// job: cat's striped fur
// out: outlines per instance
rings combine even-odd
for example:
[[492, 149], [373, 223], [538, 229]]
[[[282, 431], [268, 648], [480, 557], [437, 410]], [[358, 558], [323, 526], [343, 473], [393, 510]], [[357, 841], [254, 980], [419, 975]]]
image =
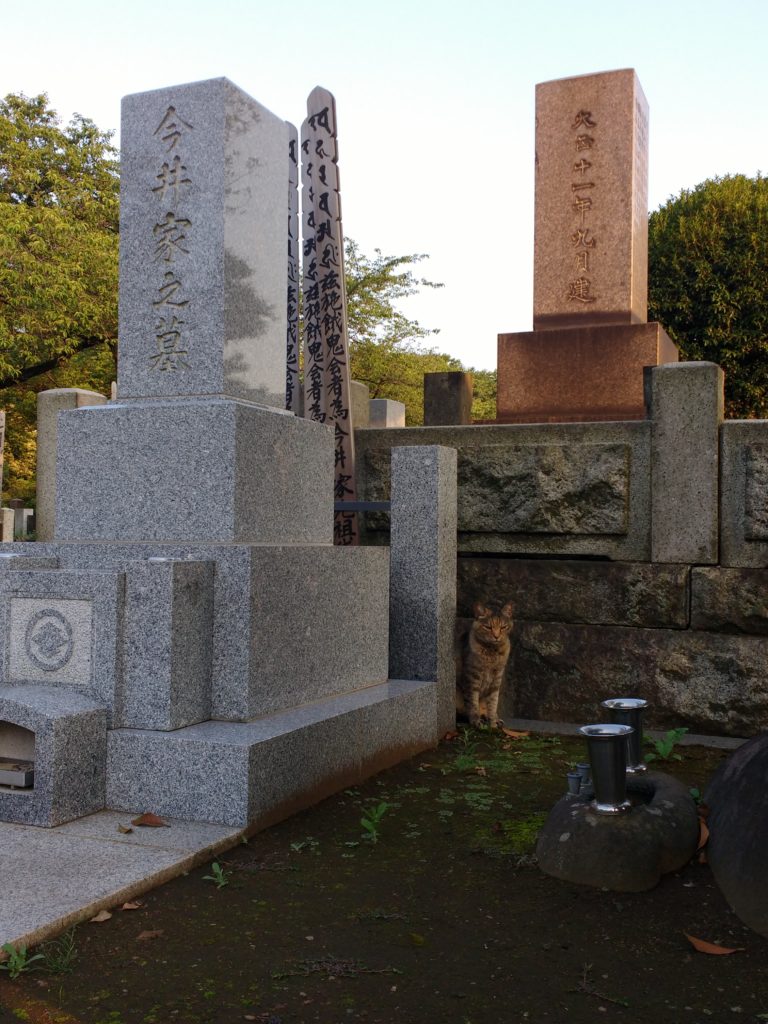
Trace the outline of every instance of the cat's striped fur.
[[468, 630], [458, 636], [455, 650], [456, 660], [456, 710], [466, 715], [471, 725], [478, 726], [484, 717], [491, 726], [501, 724], [497, 717], [497, 709], [505, 670], [511, 649], [510, 634], [513, 627], [513, 605], [508, 601], [497, 613], [479, 602], [473, 606], [474, 619]]

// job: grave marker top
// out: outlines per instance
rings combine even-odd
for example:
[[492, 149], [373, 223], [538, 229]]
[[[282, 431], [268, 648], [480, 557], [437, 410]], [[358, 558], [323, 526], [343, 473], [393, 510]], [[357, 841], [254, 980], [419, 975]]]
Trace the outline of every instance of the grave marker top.
[[536, 171], [534, 287], [534, 329], [647, 322], [647, 195], [648, 105], [633, 68], [541, 83], [536, 87]]
[[213, 396], [238, 398], [281, 409], [285, 407], [286, 286], [286, 213], [288, 126], [224, 77], [127, 96], [122, 109], [120, 292], [118, 398]]

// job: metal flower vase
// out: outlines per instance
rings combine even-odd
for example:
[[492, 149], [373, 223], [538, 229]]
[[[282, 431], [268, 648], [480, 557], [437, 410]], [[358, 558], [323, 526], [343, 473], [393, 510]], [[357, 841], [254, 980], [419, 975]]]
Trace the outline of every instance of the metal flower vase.
[[631, 805], [626, 796], [627, 739], [633, 731], [631, 726], [612, 723], [585, 725], [578, 730], [587, 740], [589, 757], [592, 768], [592, 779], [595, 791], [595, 796], [592, 806], [599, 814], [618, 814], [630, 809]]

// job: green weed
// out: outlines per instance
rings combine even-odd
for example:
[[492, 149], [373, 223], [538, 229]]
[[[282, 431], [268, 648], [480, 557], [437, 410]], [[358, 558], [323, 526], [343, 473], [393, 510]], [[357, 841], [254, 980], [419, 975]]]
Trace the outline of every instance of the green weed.
[[645, 761], [649, 763], [655, 760], [682, 760], [681, 755], [673, 752], [674, 748], [680, 740], [688, 731], [687, 727], [679, 728], [668, 730], [664, 736], [659, 739], [645, 738], [647, 744], [653, 747], [653, 751], [645, 754]]
[[389, 803], [382, 801], [377, 806], [369, 808], [367, 815], [360, 819], [360, 823], [365, 830], [362, 837], [374, 844], [378, 843], [379, 836], [379, 826], [382, 819], [390, 807]]
[[44, 969], [53, 974], [63, 974], [71, 972], [78, 957], [75, 940], [75, 930], [73, 926], [56, 939], [44, 943], [41, 947], [41, 955], [44, 961], [43, 965]]
[[36, 969], [29, 966], [34, 962], [44, 958], [40, 953], [30, 956], [26, 946], [22, 945], [15, 947], [10, 943], [5, 943], [0, 948], [7, 958], [0, 965], [0, 969], [7, 971], [11, 979], [17, 979], [22, 973]]
[[209, 880], [215, 883], [216, 887], [220, 889], [229, 884], [229, 877], [230, 873], [217, 862], [211, 863], [211, 870], [212, 874], [203, 876], [203, 880]]

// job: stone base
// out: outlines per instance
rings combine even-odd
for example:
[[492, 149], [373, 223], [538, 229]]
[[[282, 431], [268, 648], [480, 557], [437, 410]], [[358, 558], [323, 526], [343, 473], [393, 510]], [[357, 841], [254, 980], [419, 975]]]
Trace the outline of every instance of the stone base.
[[0, 820], [38, 826], [52, 827], [103, 809], [105, 788], [106, 712], [90, 699], [68, 691], [42, 686], [0, 686], [0, 755], [20, 756], [14, 748], [20, 734], [34, 744], [34, 787], [23, 791], [0, 786]]
[[698, 817], [695, 805], [686, 786], [664, 773], [649, 772], [642, 778], [627, 779], [627, 796], [637, 801], [631, 810], [614, 816], [598, 814], [584, 797], [565, 796], [552, 809], [539, 838], [536, 851], [540, 868], [544, 873], [569, 882], [624, 892], [639, 892], [652, 889], [664, 874], [682, 868], [695, 852], [699, 837]]
[[332, 544], [333, 520], [333, 429], [280, 411], [229, 400], [180, 399], [175, 401], [129, 402], [62, 412], [58, 421], [56, 536], [57, 541], [190, 542], [215, 542]]
[[107, 805], [114, 809], [147, 808], [158, 814], [241, 827], [264, 827], [370, 775], [435, 744], [436, 683], [391, 680], [387, 683], [246, 723], [207, 722], [170, 733], [135, 730], [112, 730], [108, 737]]
[[659, 323], [646, 323], [567, 328], [498, 335], [498, 356], [497, 423], [529, 423], [639, 420], [645, 418], [643, 368], [678, 361], [678, 350]]

